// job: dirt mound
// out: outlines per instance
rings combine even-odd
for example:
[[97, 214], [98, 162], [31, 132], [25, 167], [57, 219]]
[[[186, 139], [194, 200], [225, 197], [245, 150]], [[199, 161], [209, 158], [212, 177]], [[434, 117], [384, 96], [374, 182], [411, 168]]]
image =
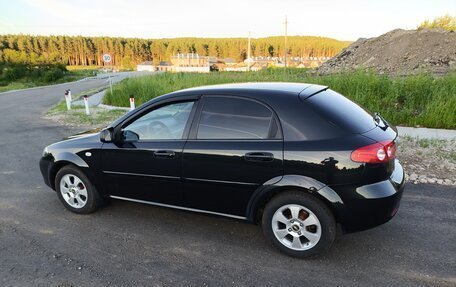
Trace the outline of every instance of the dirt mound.
[[410, 30], [397, 29], [375, 38], [364, 39], [360, 39], [341, 51], [341, 53], [329, 60], [317, 69], [317, 73], [322, 74], [327, 74], [358, 69], [368, 69], [373, 70], [381, 74], [398, 75], [406, 75], [418, 73], [422, 71], [426, 72], [430, 72], [436, 75], [443, 75], [451, 71], [456, 71], [456, 32], [436, 29]]

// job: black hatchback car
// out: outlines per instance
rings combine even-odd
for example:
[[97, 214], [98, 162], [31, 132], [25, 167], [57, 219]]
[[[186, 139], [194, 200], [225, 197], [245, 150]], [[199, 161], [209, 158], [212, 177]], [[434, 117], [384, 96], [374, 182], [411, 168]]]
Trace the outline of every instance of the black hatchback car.
[[89, 213], [95, 210], [108, 198], [112, 198], [225, 216], [261, 224], [266, 235], [278, 249], [291, 256], [304, 257], [316, 255], [329, 248], [335, 239], [337, 225], [344, 232], [360, 231], [385, 223], [395, 215], [398, 209], [404, 185], [404, 171], [395, 155], [397, 131], [379, 115], [370, 113], [338, 93], [323, 86], [293, 83], [246, 83], [202, 87], [182, 90], [153, 99], [122, 117], [100, 132], [80, 134], [45, 148], [40, 164], [45, 183], [55, 190], [66, 208], [77, 213]]

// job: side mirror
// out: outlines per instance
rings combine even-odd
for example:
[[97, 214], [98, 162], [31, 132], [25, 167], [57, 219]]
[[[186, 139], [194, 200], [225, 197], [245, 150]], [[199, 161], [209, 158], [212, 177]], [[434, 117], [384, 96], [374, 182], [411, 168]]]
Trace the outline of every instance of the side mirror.
[[122, 134], [122, 142], [129, 143], [135, 142], [139, 141], [139, 135], [136, 133], [130, 130], [123, 130], [121, 136]]
[[110, 127], [109, 129], [105, 129], [100, 132], [100, 141], [104, 143], [108, 143], [113, 142], [113, 131]]

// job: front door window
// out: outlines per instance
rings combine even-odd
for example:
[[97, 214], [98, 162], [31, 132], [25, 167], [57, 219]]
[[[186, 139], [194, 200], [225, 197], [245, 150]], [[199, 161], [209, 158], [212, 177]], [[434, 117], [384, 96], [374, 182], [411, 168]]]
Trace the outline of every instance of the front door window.
[[192, 102], [181, 102], [167, 105], [154, 110], [140, 117], [123, 129], [125, 135], [127, 131], [132, 132], [138, 135], [140, 141], [169, 140], [181, 140], [194, 103]]

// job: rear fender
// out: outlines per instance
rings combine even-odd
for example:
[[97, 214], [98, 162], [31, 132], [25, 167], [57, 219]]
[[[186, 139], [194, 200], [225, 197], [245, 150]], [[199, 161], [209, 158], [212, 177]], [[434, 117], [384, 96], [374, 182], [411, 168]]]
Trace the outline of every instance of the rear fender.
[[[322, 183], [312, 178], [299, 175], [284, 175], [281, 180], [275, 181], [271, 180], [262, 185], [259, 189], [257, 189], [251, 198], [247, 207], [247, 220], [254, 222], [257, 220], [257, 212], [275, 195], [281, 192], [293, 190], [300, 190], [314, 195], [327, 205], [338, 219], [343, 211], [344, 203], [337, 193], [329, 187]], [[276, 182], [272, 184], [267, 184], [270, 182]]]

